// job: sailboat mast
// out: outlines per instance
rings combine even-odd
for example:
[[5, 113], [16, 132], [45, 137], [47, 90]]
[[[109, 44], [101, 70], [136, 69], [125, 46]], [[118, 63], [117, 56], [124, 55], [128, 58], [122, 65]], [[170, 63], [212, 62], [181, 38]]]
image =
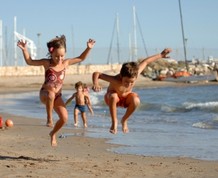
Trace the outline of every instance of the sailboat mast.
[[3, 61], [2, 63], [3, 57], [3, 42], [2, 35], [3, 37], [2, 32], [3, 34], [2, 27], [2, 20], [0, 20], [0, 66], [2, 66]]
[[120, 47], [119, 32], [120, 34], [119, 25], [119, 17], [117, 12], [116, 18], [114, 22], [114, 25], [112, 35], [110, 46], [108, 55], [107, 64], [113, 63], [112, 62], [112, 61], [110, 62], [111, 53], [113, 42], [115, 31], [116, 29], [117, 41], [117, 53], [118, 63], [120, 63]]
[[131, 34], [129, 32], [129, 63], [132, 59], [132, 47]]
[[16, 22], [17, 24], [16, 20], [17, 22], [16, 17], [15, 15], [14, 20], [14, 65], [17, 66], [17, 41], [15, 33], [17, 31], [16, 26]]
[[120, 45], [119, 42], [120, 44], [119, 39], [119, 32], [120, 34], [119, 30], [120, 32], [119, 27], [119, 16], [117, 12], [116, 22], [116, 26], [117, 38], [117, 51], [118, 63], [120, 63]]
[[137, 13], [136, 14], [136, 18], [138, 23], [139, 31], [141, 35], [142, 41], [144, 48], [145, 52], [148, 58], [148, 53], [145, 42], [143, 35], [141, 26], [139, 20]]
[[188, 72], [189, 70], [187, 59], [186, 46], [186, 41], [184, 33], [183, 20], [182, 13], [181, 4], [180, 0], [179, 1], [179, 7], [180, 13], [181, 27], [182, 31], [183, 45], [184, 52], [185, 62], [186, 68]]
[[107, 64], [111, 64], [113, 62], [111, 61], [110, 60], [111, 56], [111, 52], [113, 43], [114, 33], [116, 25], [116, 21], [115, 20], [112, 34], [112, 36], [110, 44], [108, 56], [107, 60]]
[[136, 17], [135, 6], [133, 6], [133, 29], [134, 37], [133, 52], [133, 61], [136, 61], [137, 59], [137, 43], [136, 28]]

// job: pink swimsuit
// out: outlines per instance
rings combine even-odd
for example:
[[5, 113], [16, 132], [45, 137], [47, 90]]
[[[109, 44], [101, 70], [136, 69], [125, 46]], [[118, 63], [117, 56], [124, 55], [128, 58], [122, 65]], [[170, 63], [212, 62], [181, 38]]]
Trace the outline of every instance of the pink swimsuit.
[[[45, 80], [44, 85], [50, 85], [50, 86], [55, 88], [59, 87], [62, 88], [63, 83], [65, 76], [65, 67], [63, 70], [59, 71], [55, 71], [54, 69], [50, 68], [46, 70], [45, 75]], [[41, 92], [42, 92], [47, 95], [47, 91], [43, 86], [40, 91]], [[61, 92], [59, 93], [57, 93], [55, 97], [55, 101], [60, 95], [61, 97]]]
[[44, 84], [51, 85], [51, 86], [56, 88], [56, 87], [61, 85], [62, 88], [63, 81], [65, 77], [65, 69], [64, 69], [60, 71], [58, 71], [58, 72], [51, 68], [50, 68], [46, 70], [45, 75], [45, 80]]

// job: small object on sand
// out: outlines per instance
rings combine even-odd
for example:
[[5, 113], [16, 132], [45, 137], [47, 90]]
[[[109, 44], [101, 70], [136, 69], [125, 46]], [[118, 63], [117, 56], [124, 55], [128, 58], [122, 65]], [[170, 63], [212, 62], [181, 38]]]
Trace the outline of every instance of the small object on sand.
[[1, 116], [0, 117], [0, 129], [4, 128], [3, 127], [3, 120]]
[[61, 138], [65, 138], [67, 137], [63, 134], [62, 134], [58, 137]]
[[6, 127], [13, 127], [13, 121], [11, 119], [7, 119], [5, 122]]

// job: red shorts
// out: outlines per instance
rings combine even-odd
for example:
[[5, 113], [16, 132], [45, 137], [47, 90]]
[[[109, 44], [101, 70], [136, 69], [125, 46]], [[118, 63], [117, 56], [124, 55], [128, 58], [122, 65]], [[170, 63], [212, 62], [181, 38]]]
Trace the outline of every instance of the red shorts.
[[[137, 94], [132, 92], [133, 93], [129, 93], [126, 97], [119, 97], [119, 101], [117, 102], [117, 106], [120, 107], [124, 107], [125, 108], [129, 106], [127, 104], [126, 101], [129, 96], [137, 96], [138, 98], [138, 95]], [[105, 102], [108, 106], [109, 104], [109, 98], [112, 93], [116, 93], [114, 91], [110, 91], [106, 93], [104, 97]]]

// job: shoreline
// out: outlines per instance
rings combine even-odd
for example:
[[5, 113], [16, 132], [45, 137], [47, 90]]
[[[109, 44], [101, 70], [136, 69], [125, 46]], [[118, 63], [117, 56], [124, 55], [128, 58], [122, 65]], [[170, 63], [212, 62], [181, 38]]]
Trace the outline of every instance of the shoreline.
[[[177, 177], [214, 178], [218, 177], [218, 161], [209, 161], [183, 157], [173, 157], [143, 156], [124, 154], [117, 154], [107, 150], [113, 147], [119, 146], [108, 143], [106, 139], [86, 137], [84, 129], [72, 129], [62, 128], [58, 134], [65, 133], [69, 133], [74, 135], [63, 139], [57, 138], [58, 146], [54, 148], [50, 146], [50, 142], [49, 133], [51, 129], [44, 126], [43, 120], [13, 115], [6, 113], [0, 113], [4, 120], [7, 118], [11, 118], [15, 124], [13, 128], [0, 129], [0, 141], [1, 145], [0, 154], [0, 173], [1, 177], [64, 177], [112, 177], [116, 178], [125, 177], [173, 178]], [[19, 78], [13, 78], [2, 81], [0, 83], [5, 85], [0, 85], [0, 94], [34, 91], [40, 90], [43, 77], [23, 77]], [[136, 87], [146, 87], [185, 86], [188, 84], [182, 84], [158, 81], [158, 83], [142, 78], [139, 82]], [[62, 91], [74, 88], [73, 84], [82, 76], [74, 76], [68, 78]], [[85, 81], [88, 85], [91, 79]], [[204, 83], [207, 85], [211, 83]]]

